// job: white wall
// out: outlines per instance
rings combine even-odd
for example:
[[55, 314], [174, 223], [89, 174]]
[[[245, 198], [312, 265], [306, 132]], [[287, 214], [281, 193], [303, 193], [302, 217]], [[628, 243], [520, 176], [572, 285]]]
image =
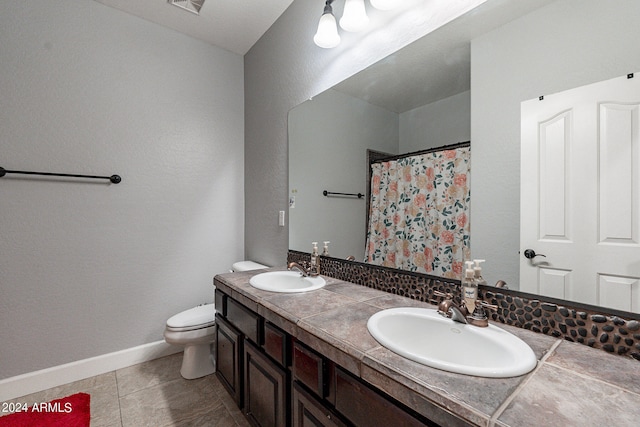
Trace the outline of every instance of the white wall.
[[636, 43], [640, 21], [640, 3], [636, 0], [619, 0], [615, 2], [594, 0], [559, 0], [539, 10], [476, 39], [472, 43], [471, 94], [472, 183], [471, 246], [473, 257], [486, 259], [484, 276], [490, 284], [501, 278], [515, 288], [518, 282], [519, 244], [520, 132], [520, 105], [522, 101], [622, 75], [640, 70], [640, 51]]
[[166, 319], [179, 311], [212, 299], [212, 277], [243, 257], [244, 206], [243, 189], [243, 58], [89, 0], [41, 0], [26, 2], [0, 1], [0, 165], [6, 169], [81, 173], [102, 175], [121, 174], [123, 181], [119, 185], [72, 180], [0, 178], [0, 256], [0, 379], [161, 340]]
[[[245, 212], [246, 216], [245, 239], [246, 257], [270, 265], [285, 265], [288, 245], [288, 228], [278, 226], [278, 210], [287, 210], [288, 196], [287, 145], [287, 115], [290, 109], [439, 27], [482, 1], [454, 2], [447, 0], [409, 0], [405, 7], [389, 13], [368, 9], [371, 25], [368, 31], [353, 34], [341, 32], [342, 42], [339, 47], [327, 50], [315, 46], [312, 41], [323, 7], [322, 2], [296, 0], [245, 56]], [[341, 16], [343, 2], [335, 2], [334, 9], [335, 16]], [[385, 23], [380, 22], [386, 17], [391, 18]]]
[[322, 191], [367, 194], [366, 186], [368, 170], [367, 149], [397, 154], [399, 121], [397, 114], [348, 95], [332, 90], [328, 90], [291, 110], [289, 114], [289, 171], [290, 195], [296, 198], [295, 208], [289, 209], [289, 248], [307, 252], [311, 251], [311, 241], [317, 241], [322, 251], [322, 241], [330, 241], [330, 255], [338, 257], [346, 257], [352, 255], [362, 260], [364, 256], [366, 235], [366, 198], [324, 197]]
[[467, 91], [414, 109], [400, 114], [399, 153], [411, 152], [453, 144], [459, 142], [465, 142], [470, 140], [470, 92]]

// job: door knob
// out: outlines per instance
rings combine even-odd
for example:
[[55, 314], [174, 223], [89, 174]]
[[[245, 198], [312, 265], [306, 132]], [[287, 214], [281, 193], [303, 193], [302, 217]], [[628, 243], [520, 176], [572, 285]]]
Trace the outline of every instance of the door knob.
[[546, 257], [546, 255], [540, 254], [536, 254], [534, 250], [530, 249], [526, 249], [524, 252], [524, 256], [528, 259], [532, 259], [538, 256]]

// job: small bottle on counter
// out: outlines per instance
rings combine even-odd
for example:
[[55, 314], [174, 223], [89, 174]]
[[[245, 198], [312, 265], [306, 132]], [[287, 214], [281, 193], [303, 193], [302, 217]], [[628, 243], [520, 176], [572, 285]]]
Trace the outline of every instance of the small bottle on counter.
[[467, 267], [465, 271], [465, 276], [463, 282], [463, 299], [466, 307], [469, 313], [473, 313], [476, 307], [476, 303], [478, 294], [478, 288], [477, 284], [475, 280], [475, 274], [472, 261], [467, 261], [466, 263]]
[[324, 245], [323, 249], [322, 256], [329, 256], [329, 251], [328, 244], [331, 242], [329, 241], [323, 241]]
[[320, 274], [320, 260], [318, 252], [318, 243], [316, 242], [312, 242], [313, 247], [311, 256], [310, 265], [310, 273], [316, 275]]
[[486, 262], [484, 261], [486, 260], [476, 259], [473, 262], [475, 263], [474, 272], [474, 278], [476, 282], [477, 285], [485, 285], [486, 287], [487, 283], [486, 281], [482, 276], [482, 269], [480, 265], [480, 263]]

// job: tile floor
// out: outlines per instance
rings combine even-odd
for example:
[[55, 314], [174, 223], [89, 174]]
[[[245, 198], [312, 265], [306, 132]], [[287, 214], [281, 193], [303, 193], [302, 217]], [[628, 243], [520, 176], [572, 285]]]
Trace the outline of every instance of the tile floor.
[[94, 377], [64, 385], [15, 399], [15, 401], [29, 404], [57, 399], [79, 392], [91, 394], [91, 427], [194, 426], [229, 427], [249, 427], [248, 423], [227, 392], [214, 374], [196, 380], [184, 380], [179, 373], [183, 353], [173, 355], [114, 371]]

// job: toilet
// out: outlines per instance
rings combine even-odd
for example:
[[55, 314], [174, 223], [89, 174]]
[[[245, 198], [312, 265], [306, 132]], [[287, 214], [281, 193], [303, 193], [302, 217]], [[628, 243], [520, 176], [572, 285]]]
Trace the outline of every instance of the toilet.
[[[211, 374], [215, 372], [215, 348], [214, 344], [216, 339], [215, 308], [214, 304], [205, 304], [184, 311], [173, 316], [167, 320], [164, 335], [165, 341], [170, 344], [184, 346], [184, 353], [180, 373], [184, 379], [196, 379]], [[246, 271], [265, 268], [268, 267], [251, 261], [242, 261], [233, 264], [233, 271]]]

